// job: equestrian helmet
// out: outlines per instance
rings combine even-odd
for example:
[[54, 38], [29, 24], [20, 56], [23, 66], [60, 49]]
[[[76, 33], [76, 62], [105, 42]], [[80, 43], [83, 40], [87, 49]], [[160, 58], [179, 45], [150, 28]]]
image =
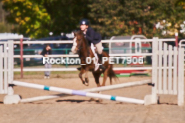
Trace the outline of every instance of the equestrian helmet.
[[83, 19], [80, 21], [80, 25], [89, 25], [89, 21], [87, 19]]

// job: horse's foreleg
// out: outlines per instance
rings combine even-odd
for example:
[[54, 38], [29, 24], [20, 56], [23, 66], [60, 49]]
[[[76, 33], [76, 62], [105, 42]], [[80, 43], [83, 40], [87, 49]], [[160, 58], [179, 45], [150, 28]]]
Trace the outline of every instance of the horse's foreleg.
[[89, 85], [88, 73], [89, 69], [87, 66], [85, 69], [85, 82]]
[[85, 69], [81, 68], [81, 70], [79, 74], [79, 78], [80, 78], [83, 84], [85, 84], [85, 80], [84, 82], [82, 75], [85, 73]]

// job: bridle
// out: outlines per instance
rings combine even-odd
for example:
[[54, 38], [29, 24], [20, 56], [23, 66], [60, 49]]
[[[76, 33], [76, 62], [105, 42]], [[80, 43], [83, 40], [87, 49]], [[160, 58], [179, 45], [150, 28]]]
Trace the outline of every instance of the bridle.
[[[72, 40], [74, 41], [73, 46], [74, 47], [75, 47], [77, 53], [77, 55], [78, 53], [80, 58], [82, 54], [80, 54], [80, 50], [83, 48], [84, 48], [82, 44], [83, 44], [83, 38], [77, 39], [77, 37], [76, 37]], [[90, 53], [87, 49], [87, 57], [88, 57]], [[78, 43], [77, 45], [77, 41], [78, 39]], [[78, 44], [78, 48], [77, 46]]]

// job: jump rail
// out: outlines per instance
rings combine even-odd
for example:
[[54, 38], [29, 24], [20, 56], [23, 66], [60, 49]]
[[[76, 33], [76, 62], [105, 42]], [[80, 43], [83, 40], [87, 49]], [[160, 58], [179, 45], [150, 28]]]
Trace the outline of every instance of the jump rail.
[[19, 86], [21, 86], [31, 88], [39, 89], [44, 90], [57, 92], [73, 95], [85, 96], [87, 97], [98, 98], [108, 100], [123, 102], [129, 103], [140, 104], [144, 104], [146, 105], [145, 101], [143, 100], [136, 99], [123, 97], [117, 96], [106, 95], [104, 94], [93, 93], [82, 91], [80, 91], [68, 89], [55, 87], [42, 85], [36, 84], [27, 83], [25, 82], [14, 81], [11, 83]]
[[[126, 83], [119, 84], [107, 86], [94, 88], [82, 90], [79, 91], [89, 92], [93, 92], [104, 91], [116, 89], [130, 87], [134, 86], [138, 86], [146, 84], [150, 84], [151, 82], [151, 80], [146, 80], [142, 81], [138, 81]], [[30, 102], [45, 100], [52, 99], [66, 96], [70, 96], [69, 95], [63, 94], [56, 94], [54, 95], [40, 96], [31, 98], [23, 99], [22, 99], [19, 101], [23, 103]]]

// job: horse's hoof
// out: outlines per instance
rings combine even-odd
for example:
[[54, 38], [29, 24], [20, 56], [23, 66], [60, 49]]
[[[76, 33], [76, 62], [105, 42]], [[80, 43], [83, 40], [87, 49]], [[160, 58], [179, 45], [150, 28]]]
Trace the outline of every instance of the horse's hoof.
[[89, 83], [89, 79], [87, 78], [85, 78], [85, 82], [88, 83]]
[[89, 84], [89, 80], [90, 79], [86, 78], [85, 79], [86, 86], [90, 85]]
[[88, 83], [84, 81], [83, 80], [83, 84], [87, 86], [89, 86], [89, 83]]
[[90, 101], [96, 101], [96, 99], [92, 98], [90, 98]]
[[102, 99], [98, 99], [97, 101], [96, 99], [96, 102], [101, 103], [104, 101]]
[[89, 83], [85, 83], [84, 85], [89, 86]]

